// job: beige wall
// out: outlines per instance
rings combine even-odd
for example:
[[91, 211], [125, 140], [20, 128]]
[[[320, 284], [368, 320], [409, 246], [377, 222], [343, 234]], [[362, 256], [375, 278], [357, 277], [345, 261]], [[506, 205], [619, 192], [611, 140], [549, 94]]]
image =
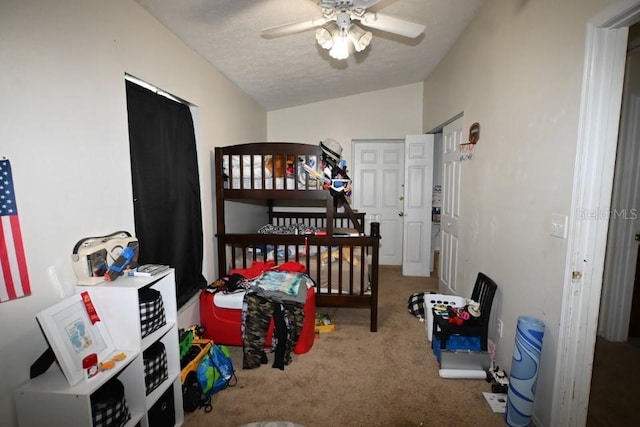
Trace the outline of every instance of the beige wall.
[[489, 0], [452, 50], [424, 84], [424, 130], [429, 129], [460, 112], [464, 112], [466, 127], [477, 120], [481, 125], [481, 137], [471, 160], [463, 163], [462, 222], [460, 237], [460, 266], [458, 279], [469, 294], [477, 271], [483, 271], [498, 282], [497, 314], [504, 322], [504, 337], [496, 340], [498, 360], [501, 366], [510, 367], [518, 315], [538, 317], [546, 326], [534, 415], [539, 424], [550, 426], [553, 385], [559, 330], [567, 241], [550, 236], [551, 214], [556, 213], [569, 215], [577, 134], [587, 21], [614, 2], [598, 0], [531, 1]]
[[268, 112], [268, 141], [318, 143], [326, 138], [333, 138], [343, 146], [343, 157], [351, 165], [351, 141], [355, 139], [389, 139], [402, 138], [410, 134], [418, 134], [422, 132], [422, 82], [377, 91], [273, 111]]
[[[328, 136], [339, 140], [345, 149], [344, 157], [351, 163], [351, 139], [399, 138], [434, 128], [462, 111], [467, 124], [481, 122], [481, 138], [472, 160], [463, 164], [463, 210], [460, 281], [470, 287], [477, 270], [491, 275], [499, 285], [495, 312], [504, 322], [504, 338], [496, 339], [498, 362], [508, 368], [511, 361], [517, 316], [528, 315], [540, 318], [547, 324], [534, 414], [540, 425], [549, 425], [561, 309], [560, 305], [567, 241], [549, 236], [551, 213], [569, 214], [584, 47], [586, 21], [614, 0], [548, 0], [530, 1], [490, 0], [433, 75], [421, 83], [265, 113], [256, 104], [130, 0], [41, 1], [5, 0], [0, 7], [0, 115], [0, 154], [11, 158], [34, 296], [0, 305], [0, 368], [4, 374], [0, 390], [0, 413], [9, 426], [15, 423], [12, 394], [15, 387], [27, 379], [29, 366], [46, 346], [35, 321], [35, 313], [64, 297], [75, 280], [69, 260], [72, 247], [80, 238], [133, 227], [124, 77], [128, 72], [198, 106], [199, 140], [198, 144], [205, 234], [205, 275], [213, 278], [213, 223], [210, 150], [215, 146], [262, 140], [317, 143]], [[62, 286], [48, 274], [51, 266]]]
[[[28, 379], [30, 365], [45, 348], [45, 341], [36, 324], [35, 313], [59, 301], [72, 290], [75, 279], [70, 260], [73, 245], [83, 237], [101, 235], [122, 229], [134, 231], [124, 75], [129, 73], [196, 105], [198, 128], [198, 149], [205, 241], [204, 273], [209, 280], [214, 279], [213, 219], [210, 152], [214, 146], [266, 139], [266, 113], [201, 57], [195, 54], [132, 0], [59, 0], [55, 1], [5, 0], [0, 3], [0, 153], [11, 160], [33, 293], [31, 297], [0, 304], [0, 401], [1, 425], [14, 425], [13, 389]], [[57, 279], [50, 277], [50, 267]]]

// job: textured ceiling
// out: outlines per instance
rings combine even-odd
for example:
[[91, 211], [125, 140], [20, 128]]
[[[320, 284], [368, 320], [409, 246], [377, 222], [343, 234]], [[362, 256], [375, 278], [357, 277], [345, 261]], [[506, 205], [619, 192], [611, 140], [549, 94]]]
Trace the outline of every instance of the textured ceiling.
[[350, 56], [347, 60], [339, 61], [332, 58], [316, 43], [314, 30], [266, 40], [260, 36], [260, 30], [267, 27], [321, 17], [320, 7], [313, 0], [135, 0], [186, 44], [205, 58], [268, 111], [412, 83], [423, 81], [442, 59], [486, 0], [381, 0], [369, 9], [427, 26], [424, 34], [415, 39], [409, 39], [374, 30], [371, 45], [364, 51]]

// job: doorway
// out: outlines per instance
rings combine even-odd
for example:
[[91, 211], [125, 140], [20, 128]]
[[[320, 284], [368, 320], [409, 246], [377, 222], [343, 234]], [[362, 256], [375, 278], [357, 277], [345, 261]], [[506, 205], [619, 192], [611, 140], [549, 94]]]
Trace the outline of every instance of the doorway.
[[353, 208], [367, 213], [365, 230], [369, 230], [371, 221], [379, 222], [381, 239], [380, 265], [401, 265], [403, 257], [403, 223], [401, 214], [403, 208], [404, 186], [404, 167], [405, 149], [404, 140], [398, 139], [388, 140], [353, 140], [354, 166], [355, 175], [353, 181]]
[[609, 214], [609, 224], [597, 337], [595, 347], [587, 419], [587, 426], [613, 422], [622, 425], [637, 425], [640, 419], [626, 395], [621, 395], [617, 392], [619, 383], [630, 381], [634, 382], [635, 371], [629, 371], [625, 368], [640, 355], [636, 338], [639, 334], [640, 320], [639, 296], [640, 287], [638, 283], [640, 272], [638, 242], [634, 238], [640, 231], [640, 220], [637, 209], [640, 204], [640, 146], [638, 142], [640, 127], [640, 53], [637, 47], [640, 40], [640, 24], [635, 24], [629, 28], [629, 37], [622, 107], [611, 206]]
[[606, 254], [601, 307], [598, 334], [609, 341], [626, 341], [629, 336], [639, 336], [638, 327], [629, 319], [640, 319], [640, 307], [631, 303], [640, 291], [640, 285], [634, 288], [639, 242], [634, 237], [640, 233], [640, 220], [638, 210], [640, 203], [640, 144], [638, 140], [640, 136], [640, 23], [629, 27], [629, 36], [622, 109], [611, 206], [609, 231]]
[[402, 265], [402, 275], [426, 277], [431, 275], [432, 244], [432, 193], [434, 173], [434, 134], [421, 134], [419, 135], [407, 135], [405, 139], [383, 140], [353, 140], [354, 161], [353, 208], [366, 213], [366, 230], [373, 221], [380, 223], [380, 265]]
[[579, 213], [601, 209], [609, 212], [611, 199], [619, 120], [627, 43], [628, 26], [640, 21], [640, 1], [617, 3], [587, 24], [586, 47], [578, 133], [572, 202], [572, 218], [566, 264], [555, 380], [554, 387], [552, 425], [586, 425], [592, 368], [601, 298], [604, 258], [609, 223], [607, 218], [582, 218]]

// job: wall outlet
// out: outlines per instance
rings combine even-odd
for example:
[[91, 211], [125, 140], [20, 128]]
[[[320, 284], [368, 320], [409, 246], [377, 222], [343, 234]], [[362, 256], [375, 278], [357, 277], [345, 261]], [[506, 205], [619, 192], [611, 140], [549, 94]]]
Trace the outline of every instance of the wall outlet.
[[500, 319], [498, 319], [497, 324], [497, 333], [499, 338], [502, 338], [503, 336], [503, 321]]

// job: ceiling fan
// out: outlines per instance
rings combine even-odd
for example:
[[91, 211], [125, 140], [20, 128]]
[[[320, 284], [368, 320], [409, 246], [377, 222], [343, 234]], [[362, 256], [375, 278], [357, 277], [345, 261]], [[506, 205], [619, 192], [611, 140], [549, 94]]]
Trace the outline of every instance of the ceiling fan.
[[363, 29], [353, 22], [357, 21], [362, 26], [410, 38], [416, 38], [425, 31], [425, 26], [377, 12], [369, 12], [365, 10], [382, 0], [315, 0], [321, 9], [322, 17], [264, 28], [261, 32], [262, 38], [272, 38], [294, 34], [316, 28], [316, 39], [320, 46], [328, 50], [332, 57], [338, 59], [346, 59], [349, 55], [349, 41], [353, 44], [354, 49], [358, 52], [362, 51], [371, 43], [372, 33]]

